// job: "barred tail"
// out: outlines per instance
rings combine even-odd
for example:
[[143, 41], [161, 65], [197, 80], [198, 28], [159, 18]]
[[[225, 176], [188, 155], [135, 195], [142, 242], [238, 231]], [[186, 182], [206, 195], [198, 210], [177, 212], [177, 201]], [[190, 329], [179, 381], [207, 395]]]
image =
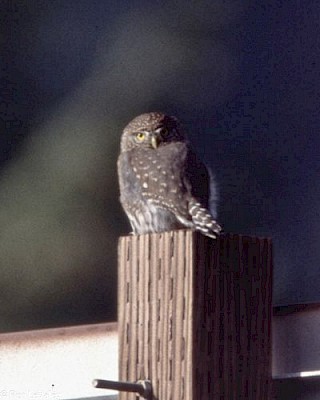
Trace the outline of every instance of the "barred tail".
[[220, 225], [214, 219], [210, 213], [207, 209], [202, 207], [200, 203], [196, 202], [189, 202], [189, 213], [192, 219], [193, 224], [195, 229], [199, 231], [205, 235], [215, 239], [220, 233], [222, 229]]

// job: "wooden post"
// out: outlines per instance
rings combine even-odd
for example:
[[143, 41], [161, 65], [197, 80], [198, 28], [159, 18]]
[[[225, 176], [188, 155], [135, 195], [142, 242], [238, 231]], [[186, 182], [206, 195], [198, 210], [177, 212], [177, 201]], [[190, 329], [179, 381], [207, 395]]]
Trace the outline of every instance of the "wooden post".
[[[272, 252], [270, 239], [236, 235], [224, 235], [215, 241], [195, 232], [182, 230], [158, 234], [122, 237], [119, 242], [118, 313], [119, 325], [119, 380], [132, 382], [142, 379], [149, 379], [152, 383], [154, 400], [194, 400], [225, 399], [268, 400], [271, 381], [271, 318]], [[120, 393], [120, 400], [135, 399], [135, 394]]]

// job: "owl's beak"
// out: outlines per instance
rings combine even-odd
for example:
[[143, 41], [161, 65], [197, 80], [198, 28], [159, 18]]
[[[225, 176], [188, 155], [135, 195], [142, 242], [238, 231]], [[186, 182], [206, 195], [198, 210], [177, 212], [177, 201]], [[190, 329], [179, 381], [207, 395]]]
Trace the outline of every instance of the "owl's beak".
[[151, 137], [151, 144], [154, 149], [156, 149], [158, 146], [158, 140], [157, 136], [153, 134]]

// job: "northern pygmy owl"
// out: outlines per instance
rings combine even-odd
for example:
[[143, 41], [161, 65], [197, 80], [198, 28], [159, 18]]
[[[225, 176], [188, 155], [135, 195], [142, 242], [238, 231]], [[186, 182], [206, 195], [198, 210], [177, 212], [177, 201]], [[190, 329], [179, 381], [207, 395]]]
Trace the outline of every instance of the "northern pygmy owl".
[[134, 234], [140, 234], [160, 232], [178, 229], [194, 229], [214, 239], [220, 232], [221, 228], [215, 219], [215, 215], [209, 211], [210, 195], [210, 187], [214, 189], [207, 168], [198, 158], [187, 140], [176, 118], [165, 115], [159, 112], [151, 112], [136, 117], [125, 127], [121, 139], [121, 150], [118, 160], [118, 170], [120, 189], [120, 201], [130, 221]]

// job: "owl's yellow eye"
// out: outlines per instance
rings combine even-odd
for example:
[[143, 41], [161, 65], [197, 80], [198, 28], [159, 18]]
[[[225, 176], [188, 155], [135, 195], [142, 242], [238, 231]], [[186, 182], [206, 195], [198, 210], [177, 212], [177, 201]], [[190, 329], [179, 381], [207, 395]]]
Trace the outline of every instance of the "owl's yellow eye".
[[140, 132], [136, 133], [135, 137], [138, 142], [141, 142], [145, 140], [145, 134], [143, 132]]

